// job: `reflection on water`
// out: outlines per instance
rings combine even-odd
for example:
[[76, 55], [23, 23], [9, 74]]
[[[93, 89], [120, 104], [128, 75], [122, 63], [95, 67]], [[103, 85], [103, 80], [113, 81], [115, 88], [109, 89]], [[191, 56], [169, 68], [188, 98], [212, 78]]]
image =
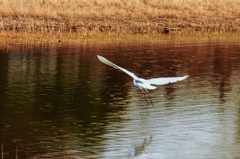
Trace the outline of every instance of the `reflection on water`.
[[[232, 158], [240, 158], [240, 101], [239, 97], [240, 89], [240, 50], [239, 43], [214, 43], [190, 44], [167, 42], [162, 44], [154, 43], [117, 43], [107, 44], [87, 43], [75, 45], [71, 44], [20, 45], [0, 50], [0, 144], [4, 158], [28, 158], [35, 157], [40, 158], [44, 157], [51, 158], [74, 158], [78, 157], [89, 158]], [[98, 54], [103, 55], [110, 60], [144, 78], [190, 75], [187, 80], [177, 83], [158, 87], [155, 91], [151, 92], [154, 107], [144, 101], [143, 95], [133, 85], [130, 77], [99, 62], [96, 56]]]

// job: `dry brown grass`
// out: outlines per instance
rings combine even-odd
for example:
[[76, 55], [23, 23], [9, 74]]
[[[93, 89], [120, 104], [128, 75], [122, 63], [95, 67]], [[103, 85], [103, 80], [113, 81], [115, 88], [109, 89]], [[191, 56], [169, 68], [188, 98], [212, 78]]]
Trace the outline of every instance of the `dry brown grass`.
[[136, 34], [143, 34], [147, 33], [153, 34], [162, 32], [162, 27], [166, 25], [172, 28], [178, 28], [182, 30], [188, 30], [210, 32], [240, 32], [240, 0], [153, 0], [0, 0], [0, 30], [8, 31], [23, 32], [58, 33], [66, 32], [70, 33], [75, 32], [86, 34], [90, 31], [124, 33], [128, 32]]

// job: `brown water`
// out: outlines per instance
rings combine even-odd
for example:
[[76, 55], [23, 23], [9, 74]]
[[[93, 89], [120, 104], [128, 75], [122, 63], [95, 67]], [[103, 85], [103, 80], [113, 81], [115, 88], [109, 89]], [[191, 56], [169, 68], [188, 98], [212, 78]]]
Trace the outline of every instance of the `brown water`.
[[[112, 158], [145, 158], [150, 159], [181, 158], [240, 158], [240, 152], [240, 43], [224, 42], [190, 43], [176, 43], [172, 42], [158, 43], [135, 42], [127, 43], [114, 42], [110, 44], [86, 42], [82, 44], [64, 44], [14, 45], [6, 49], [0, 49], [0, 130], [1, 158]], [[150, 92], [154, 105], [145, 102], [143, 96], [138, 89], [133, 86], [131, 77], [98, 61], [96, 55], [102, 55], [111, 61], [143, 78], [191, 75], [187, 80], [177, 83], [158, 87], [158, 89]]]

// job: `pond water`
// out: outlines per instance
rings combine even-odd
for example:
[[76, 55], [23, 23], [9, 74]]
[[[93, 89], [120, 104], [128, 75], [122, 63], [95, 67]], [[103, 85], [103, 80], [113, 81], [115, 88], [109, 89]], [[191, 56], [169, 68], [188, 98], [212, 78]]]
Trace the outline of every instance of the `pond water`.
[[[217, 42], [189, 43], [169, 41], [160, 43], [156, 42], [118, 42], [106, 43], [86, 41], [80, 44], [39, 44], [32, 45], [28, 44], [16, 45], [0, 49], [0, 130], [1, 158], [82, 158], [145, 158], [150, 159], [181, 158], [240, 158], [240, 47], [239, 42]], [[131, 77], [118, 70], [103, 64], [97, 59], [97, 55], [101, 55], [120, 66], [143, 78], [170, 77], [190, 75], [188, 79], [177, 83], [160, 86], [155, 90], [150, 92], [154, 106], [144, 100], [143, 94], [133, 85]]]

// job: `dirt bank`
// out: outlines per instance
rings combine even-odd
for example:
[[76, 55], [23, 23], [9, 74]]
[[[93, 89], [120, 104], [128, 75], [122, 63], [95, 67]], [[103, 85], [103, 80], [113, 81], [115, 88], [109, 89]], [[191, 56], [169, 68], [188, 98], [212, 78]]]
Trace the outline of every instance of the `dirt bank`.
[[195, 32], [238, 33], [240, 32], [240, 0], [173, 0], [171, 1], [165, 0], [84, 0], [6, 0], [0, 0], [0, 28], [1, 32], [36, 33], [40, 34], [57, 35], [64, 33], [78, 33], [87, 38], [90, 32], [124, 34], [124, 33], [137, 34], [149, 34], [153, 35], [163, 33], [163, 29], [166, 25], [171, 31], [181, 31], [186, 32], [191, 31]]

